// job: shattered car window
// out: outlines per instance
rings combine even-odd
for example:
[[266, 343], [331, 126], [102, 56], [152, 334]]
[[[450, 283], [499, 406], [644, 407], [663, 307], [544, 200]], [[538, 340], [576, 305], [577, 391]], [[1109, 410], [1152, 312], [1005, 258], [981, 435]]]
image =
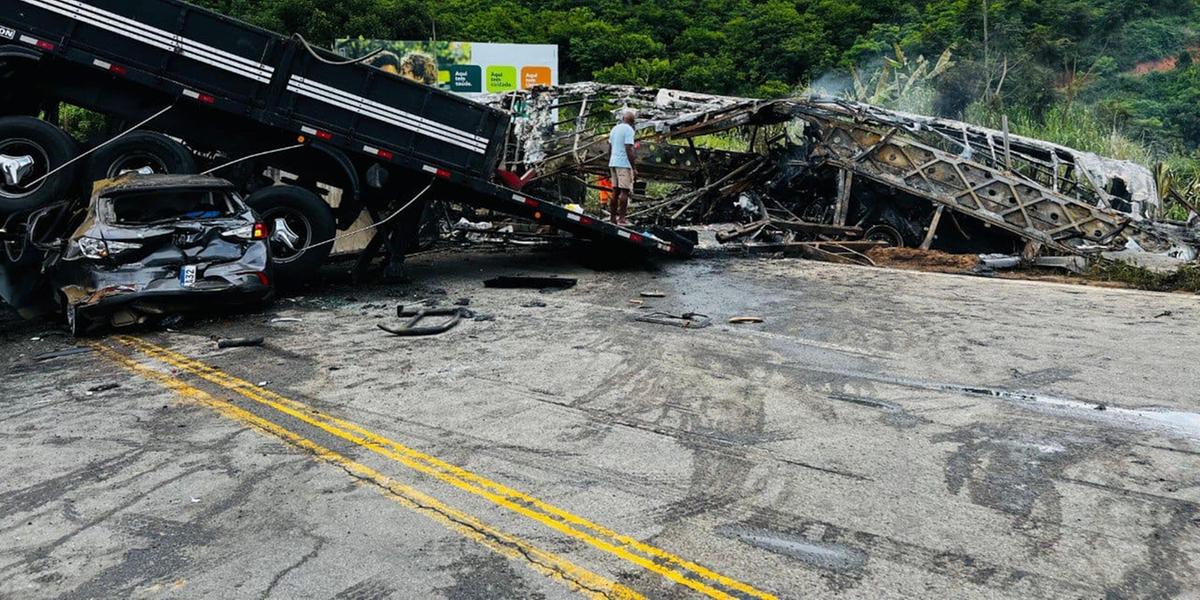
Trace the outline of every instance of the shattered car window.
[[121, 225], [140, 225], [180, 220], [225, 218], [235, 216], [241, 212], [240, 208], [226, 191], [195, 190], [191, 191], [182, 191], [126, 194], [102, 199], [104, 206], [102, 212], [110, 223]]

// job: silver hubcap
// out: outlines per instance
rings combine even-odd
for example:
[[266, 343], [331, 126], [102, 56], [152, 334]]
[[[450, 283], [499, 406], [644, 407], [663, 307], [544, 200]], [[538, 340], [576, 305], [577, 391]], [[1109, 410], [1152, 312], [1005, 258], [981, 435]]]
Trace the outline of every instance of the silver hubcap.
[[276, 218], [274, 221], [274, 230], [271, 239], [285, 246], [294, 253], [297, 249], [297, 244], [301, 237], [291, 229], [284, 218]]
[[31, 172], [35, 163], [34, 158], [28, 155], [18, 156], [11, 156], [0, 154], [0, 169], [3, 173], [5, 184], [9, 186], [17, 186], [21, 183], [25, 176]]
[[4, 171], [0, 181], [0, 198], [20, 199], [34, 193], [44, 185], [44, 181], [28, 188], [26, 182], [38, 180], [49, 172], [49, 157], [45, 149], [38, 143], [28, 139], [11, 138], [0, 141], [0, 171]]

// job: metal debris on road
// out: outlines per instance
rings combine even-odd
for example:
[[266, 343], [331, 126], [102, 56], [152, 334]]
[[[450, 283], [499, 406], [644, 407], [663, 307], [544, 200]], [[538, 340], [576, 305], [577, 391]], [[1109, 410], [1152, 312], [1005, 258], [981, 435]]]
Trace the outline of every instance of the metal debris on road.
[[763, 323], [763, 317], [753, 316], [734, 316], [727, 321], [732, 324], [748, 324]]
[[639, 296], [646, 298], [665, 298], [665, 293], [660, 291], [642, 291]]
[[635, 321], [674, 326], [687, 329], [695, 329], [707, 327], [712, 324], [709, 316], [693, 312], [688, 312], [681, 315], [675, 315], [664, 312], [654, 312], [644, 315], [639, 315], [634, 318]]
[[[397, 307], [397, 317], [409, 319], [403, 324], [395, 327], [377, 323], [378, 328], [393, 335], [406, 337], [427, 336], [440, 334], [450, 330], [459, 324], [463, 318], [471, 318], [475, 315], [469, 310], [463, 307], [443, 308], [421, 308], [414, 310], [406, 310], [402, 305]], [[418, 325], [426, 318], [439, 316], [450, 317], [442, 322], [434, 325], [422, 326]]]

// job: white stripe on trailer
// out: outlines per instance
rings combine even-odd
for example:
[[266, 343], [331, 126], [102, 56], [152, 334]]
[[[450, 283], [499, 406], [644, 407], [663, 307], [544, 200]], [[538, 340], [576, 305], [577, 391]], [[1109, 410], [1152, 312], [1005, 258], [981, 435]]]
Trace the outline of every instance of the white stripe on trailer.
[[622, 229], [618, 229], [618, 234], [622, 237], [627, 238], [627, 239], [631, 237], [631, 233], [627, 231]]
[[287, 90], [311, 98], [338, 108], [373, 118], [382, 122], [397, 126], [443, 142], [458, 146], [480, 154], [486, 153], [486, 146], [480, 146], [461, 141], [455, 138], [449, 137], [443, 132], [435, 131], [424, 127], [416, 126], [408, 122], [399, 121], [385, 117], [366, 107], [360, 105], [356, 106], [338, 99], [332, 98], [315, 89], [303, 88], [289, 83]]
[[195, 99], [199, 99], [201, 94], [197, 91], [189, 89], [184, 89], [182, 93], [185, 96]]
[[161, 30], [129, 18], [73, 0], [21, 0], [27, 3], [167, 51], [267, 84], [275, 70], [271, 67], [208, 45]]
[[37, 45], [39, 41], [35, 38], [25, 35], [20, 35], [18, 39], [22, 42], [32, 45]]
[[348, 100], [358, 101], [384, 112], [391, 112], [401, 116], [409, 118], [421, 124], [437, 129], [442, 129], [451, 134], [461, 136], [466, 141], [473, 141], [486, 144], [491, 141], [489, 139], [451, 126], [406, 112], [394, 107], [377, 102], [361, 96], [357, 96], [340, 89], [318, 81], [297, 76], [291, 77], [300, 83], [308, 85], [331, 94], [341, 96]]
[[317, 135], [317, 129], [306, 126], [301, 126], [301, 132], [306, 134], [313, 135]]
[[481, 153], [485, 152], [490, 139], [479, 136], [367, 99], [300, 76], [292, 76], [288, 86], [288, 90], [314, 98], [340, 108], [355, 107], [354, 111], [388, 123], [408, 129]]
[[365, 146], [365, 144], [362, 148], [364, 152], [371, 154], [378, 155], [380, 149], [370, 146]]
[[436, 167], [429, 165], [423, 165], [422, 168], [423, 171], [435, 174], [437, 174], [438, 170]]
[[512, 194], [512, 198], [515, 202], [523, 204], [525, 203], [525, 198], [517, 194]]
[[[441, 129], [425, 125], [415, 118], [395, 109], [385, 112], [374, 107], [379, 103], [370, 102], [361, 97], [343, 93], [335, 94], [319, 88], [290, 81], [287, 90], [313, 98], [335, 107], [361, 114], [386, 123], [404, 128], [479, 153], [485, 152], [488, 144], [464, 139], [465, 135], [445, 126]], [[304, 82], [303, 78], [295, 77], [292, 79]]]
[[581, 216], [576, 213], [568, 211], [567, 215], [568, 219], [575, 221], [581, 221]]
[[203, 61], [249, 77], [264, 76], [269, 80], [274, 68], [244, 57], [159, 29], [128, 17], [73, 0], [23, 0], [36, 5], [56, 5], [62, 8], [75, 8], [79, 13], [72, 18], [83, 20], [88, 17], [123, 30], [116, 31], [110, 27], [101, 27], [140, 41], [150, 43], [167, 44], [166, 49], [186, 55], [180, 50], [191, 50], [192, 54], [199, 54], [226, 64], [218, 65], [207, 60]]
[[98, 59], [93, 59], [93, 65], [105, 70], [111, 69], [112, 65], [111, 63]]

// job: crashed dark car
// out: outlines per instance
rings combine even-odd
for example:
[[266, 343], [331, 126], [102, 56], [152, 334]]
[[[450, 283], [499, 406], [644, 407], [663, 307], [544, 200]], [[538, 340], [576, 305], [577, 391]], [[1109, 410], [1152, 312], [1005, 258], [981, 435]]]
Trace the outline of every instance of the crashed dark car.
[[233, 307], [266, 302], [273, 296], [266, 228], [243, 202], [228, 181], [212, 177], [191, 175], [129, 175], [97, 183], [81, 222], [63, 241], [59, 252], [48, 255], [43, 266], [53, 292], [73, 333], [82, 333], [105, 324], [120, 328], [175, 314], [219, 307]]

